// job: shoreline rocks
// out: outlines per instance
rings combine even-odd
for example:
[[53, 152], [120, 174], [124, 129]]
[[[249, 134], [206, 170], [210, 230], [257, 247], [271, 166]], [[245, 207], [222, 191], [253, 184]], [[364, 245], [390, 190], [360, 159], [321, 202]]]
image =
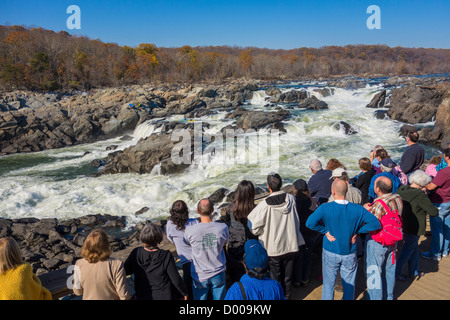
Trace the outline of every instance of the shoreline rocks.
[[[260, 81], [233, 81], [225, 84], [204, 84], [190, 85], [172, 84], [135, 86], [124, 88], [101, 89], [74, 95], [54, 94], [42, 94], [18, 91], [0, 94], [0, 109], [5, 111], [0, 112], [0, 156], [21, 152], [32, 152], [92, 142], [131, 133], [137, 126], [145, 121], [158, 117], [165, 117], [179, 114], [184, 116], [186, 121], [228, 110], [225, 119], [234, 119], [236, 123], [227, 126], [217, 134], [224, 134], [226, 129], [276, 129], [286, 133], [283, 122], [291, 115], [289, 110], [295, 109], [318, 110], [328, 109], [328, 105], [303, 89], [293, 89], [282, 92], [273, 82], [264, 84]], [[384, 84], [401, 83], [400, 87], [385, 89], [375, 95], [367, 107], [378, 109], [383, 108], [388, 110], [376, 110], [373, 116], [379, 119], [389, 118], [412, 125], [429, 121], [435, 118], [440, 107], [439, 116], [434, 129], [427, 128], [420, 130], [421, 142], [429, 144], [445, 144], [450, 138], [449, 125], [447, 120], [448, 102], [442, 103], [449, 95], [449, 82], [444, 80], [400, 78], [392, 80], [388, 78]], [[174, 165], [171, 159], [171, 151], [177, 142], [170, 141], [170, 133], [177, 129], [189, 128], [192, 122], [170, 122], [163, 120], [155, 126], [160, 132], [140, 141], [135, 145], [121, 151], [114, 152], [114, 146], [109, 147], [111, 152], [106, 159], [99, 159], [92, 161], [91, 165], [100, 169], [99, 175], [103, 174], [132, 172], [143, 173], [157, 172], [163, 174], [170, 174], [184, 170], [186, 166]], [[333, 94], [335, 87], [354, 89], [368, 83], [362, 80], [348, 77], [326, 81], [329, 87], [314, 90], [323, 96]], [[244, 104], [251, 98], [256, 90], [264, 90], [269, 106], [276, 109], [269, 111], [247, 110]], [[358, 129], [347, 123], [340, 123], [335, 126], [336, 131], [342, 129], [347, 134], [357, 133]], [[404, 85], [410, 80], [410, 85]]]
[[32, 266], [35, 273], [39, 275], [52, 271], [64, 268], [74, 263], [75, 260], [80, 257], [81, 247], [84, 241], [91, 230], [98, 227], [102, 228], [109, 233], [109, 238], [113, 252], [125, 249], [125, 247], [131, 245], [137, 241], [136, 234], [128, 234], [123, 231], [126, 225], [124, 217], [110, 216], [112, 215], [88, 215], [77, 218], [61, 221], [45, 218], [41, 219], [31, 218], [24, 218], [10, 219], [0, 218], [0, 237], [12, 237], [19, 243], [24, 261], [29, 262]]
[[[243, 105], [253, 97], [253, 92], [259, 89], [258, 81], [231, 81], [223, 84], [203, 84], [193, 85], [171, 84], [135, 86], [130, 87], [97, 89], [89, 92], [75, 93], [42, 93], [19, 91], [0, 93], [0, 156], [24, 152], [35, 152], [104, 140], [131, 133], [140, 124], [150, 119], [181, 114], [187, 119], [213, 114], [220, 110], [234, 110]], [[270, 92], [274, 95], [268, 97], [281, 104], [302, 103], [308, 96], [307, 91], [294, 89], [284, 93], [275, 88]]]
[[[144, 219], [131, 228], [127, 227], [126, 216], [112, 216], [108, 214], [89, 214], [80, 217], [63, 220], [59, 220], [55, 218], [44, 218], [40, 219], [28, 217], [12, 219], [0, 218], [0, 237], [12, 237], [18, 242], [24, 261], [32, 265], [34, 273], [39, 276], [55, 271], [64, 269], [75, 263], [77, 259], [81, 258], [81, 248], [85, 240], [91, 231], [97, 228], [102, 228], [108, 235], [113, 256], [125, 259], [133, 248], [140, 245], [139, 233], [146, 223], [150, 221], [165, 229], [167, 220], [152, 220]], [[213, 218], [217, 219], [225, 212], [226, 207], [233, 198], [234, 192], [227, 188], [221, 187], [207, 197], [214, 203], [216, 213]], [[163, 242], [158, 247], [171, 251], [176, 258], [176, 247], [164, 236]], [[256, 198], [267, 196], [267, 190], [257, 187], [256, 192]], [[135, 213], [136, 217], [148, 211], [149, 207], [143, 207]]]
[[[406, 129], [410, 131], [418, 131], [421, 143], [437, 146], [443, 149], [447, 147], [450, 142], [450, 82], [446, 81], [442, 81], [435, 83], [431, 83], [427, 85], [416, 85], [415, 82], [399, 87], [391, 89], [390, 92], [384, 90], [376, 94], [366, 108], [385, 108], [388, 110], [375, 110], [374, 117], [378, 119], [391, 119], [396, 120], [405, 124], [400, 131], [400, 134], [404, 135]], [[435, 121], [433, 128], [428, 127], [420, 129], [414, 126], [421, 123], [425, 123]]]

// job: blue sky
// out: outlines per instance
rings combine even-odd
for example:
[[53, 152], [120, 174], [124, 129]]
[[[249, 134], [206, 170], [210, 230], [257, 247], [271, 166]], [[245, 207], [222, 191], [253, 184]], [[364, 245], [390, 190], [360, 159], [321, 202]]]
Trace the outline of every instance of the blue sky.
[[[155, 1], [131, 0], [124, 1], [48, 0], [0, 0], [0, 24], [33, 26], [58, 31], [64, 30], [72, 34], [79, 34], [107, 42], [114, 42], [120, 45], [136, 46], [140, 43], [153, 43], [159, 47], [166, 47], [224, 45], [245, 47], [250, 46], [274, 49], [289, 49], [303, 47], [318, 47], [330, 45], [365, 44], [385, 44], [391, 46], [438, 48], [450, 48], [450, 0], [409, 1], [399, 0], [376, 0], [272, 1], [201, 0], [177, 1], [159, 0]], [[71, 15], [66, 13], [67, 6], [74, 4], [81, 8], [81, 30], [69, 30], [66, 25], [66, 20]], [[371, 5], [378, 5], [381, 11], [381, 30], [369, 30], [366, 26], [366, 22], [370, 15], [365, 10]]]

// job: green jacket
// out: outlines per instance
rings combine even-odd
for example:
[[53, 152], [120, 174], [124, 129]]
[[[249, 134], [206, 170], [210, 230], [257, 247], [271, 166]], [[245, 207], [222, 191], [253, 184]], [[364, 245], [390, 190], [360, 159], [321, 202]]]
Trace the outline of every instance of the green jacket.
[[426, 215], [435, 216], [439, 215], [439, 210], [432, 204], [427, 195], [421, 189], [413, 188], [407, 185], [402, 185], [397, 189], [396, 193], [399, 194], [402, 199], [403, 205], [402, 219], [403, 223], [403, 232], [407, 234], [424, 235], [426, 228]]

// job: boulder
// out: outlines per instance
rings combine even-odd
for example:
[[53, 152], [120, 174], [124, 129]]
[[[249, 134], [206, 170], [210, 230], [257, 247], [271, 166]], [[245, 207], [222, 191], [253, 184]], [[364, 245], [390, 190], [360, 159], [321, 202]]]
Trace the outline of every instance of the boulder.
[[433, 129], [426, 134], [422, 133], [421, 135], [428, 141], [433, 141], [437, 143], [441, 142], [441, 149], [444, 149], [448, 147], [450, 135], [450, 97], [444, 99], [438, 107], [436, 114], [436, 121]]
[[241, 107], [237, 107], [236, 109], [226, 114], [225, 119], [235, 119], [247, 113], [247, 110], [245, 108]]
[[387, 96], [387, 92], [386, 90], [382, 90], [382, 91], [378, 93], [373, 97], [371, 101], [366, 107], [369, 108], [383, 108], [385, 105], [386, 98]]
[[214, 89], [208, 88], [210, 89], [202, 89], [198, 94], [199, 97], [203, 97], [212, 98], [216, 97], [218, 95], [216, 90]]
[[385, 110], [375, 110], [373, 114], [376, 119], [388, 119], [389, 117], [387, 115], [387, 111]]
[[396, 120], [411, 124], [430, 122], [435, 117], [438, 107], [444, 98], [445, 90], [438, 86], [432, 86], [430, 87], [410, 85], [410, 86], [392, 89], [390, 97], [390, 107], [387, 114], [390, 118]]
[[344, 121], [340, 121], [339, 123], [335, 123], [333, 126], [334, 129], [339, 131], [341, 130], [347, 135], [351, 135], [355, 134], [359, 132], [359, 130], [348, 123]]
[[308, 110], [319, 110], [328, 109], [328, 104], [325, 102], [320, 100], [314, 96], [312, 96], [307, 98], [298, 104], [298, 108], [304, 108]]
[[148, 207], [144, 207], [139, 210], [135, 212], [135, 215], [140, 215], [150, 210]]
[[265, 90], [265, 94], [269, 96], [273, 96], [277, 94], [281, 94], [281, 90], [279, 88], [273, 87], [271, 87]]
[[269, 102], [272, 103], [298, 103], [308, 97], [308, 93], [304, 90], [292, 90], [282, 93], [277, 93], [272, 96], [269, 97]]
[[[30, 92], [20, 93], [20, 98], [16, 99], [14, 95], [19, 97], [19, 93], [13, 92], [7, 97], [7, 101], [13, 100], [25, 105], [18, 109], [16, 108], [10, 111], [3, 107], [0, 113], [0, 156], [20, 152], [32, 152], [55, 148], [59, 148], [76, 144], [93, 142], [98, 140], [112, 138], [133, 130], [141, 123], [153, 117], [152, 110], [165, 107], [165, 99], [150, 94], [146, 95], [142, 90], [128, 90], [118, 89], [102, 89], [90, 94], [74, 94], [61, 99], [61, 95], [55, 94], [41, 94]], [[0, 104], [4, 105], [6, 97], [2, 96], [0, 100]]]
[[[189, 166], [192, 160], [191, 155], [187, 155], [188, 163], [174, 164], [171, 158], [172, 151], [180, 141], [171, 141], [172, 134], [164, 133], [159, 135], [153, 134], [146, 138], [141, 140], [134, 146], [127, 148], [109, 159], [99, 174], [108, 174], [134, 172], [140, 174], [147, 173], [151, 173], [154, 168], [159, 165], [158, 171], [162, 174], [166, 174], [178, 172], [183, 170]], [[190, 151], [193, 151], [193, 143], [191, 143]]]
[[199, 108], [206, 108], [206, 103], [202, 100], [196, 96], [190, 96], [182, 100], [179, 100], [174, 103], [168, 105], [167, 108], [168, 108], [170, 113], [177, 114], [185, 114]]
[[334, 88], [321, 88], [319, 89], [314, 89], [313, 91], [317, 92], [323, 97], [327, 97], [334, 94], [335, 90]]
[[248, 111], [241, 116], [237, 121], [236, 126], [240, 128], [245, 130], [250, 129], [258, 129], [267, 127], [267, 126], [275, 123], [280, 122], [286, 119], [291, 115], [289, 111], [282, 109], [274, 112], [256, 111]]
[[406, 136], [408, 132], [413, 132], [417, 131], [417, 129], [414, 125], [404, 124], [406, 125], [402, 125], [399, 131], [400, 135], [405, 136]]
[[220, 188], [217, 190], [208, 197], [209, 200], [215, 204], [218, 203], [222, 202], [226, 195], [229, 191], [227, 188]]

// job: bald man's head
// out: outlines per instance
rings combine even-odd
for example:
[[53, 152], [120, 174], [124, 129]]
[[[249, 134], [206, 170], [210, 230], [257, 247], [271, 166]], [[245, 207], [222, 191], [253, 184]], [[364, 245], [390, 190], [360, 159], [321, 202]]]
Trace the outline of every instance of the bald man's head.
[[345, 199], [346, 194], [348, 189], [348, 186], [346, 182], [342, 180], [337, 179], [332, 183], [332, 187], [331, 187], [333, 195], [334, 195], [335, 199]]
[[382, 177], [377, 178], [375, 182], [375, 192], [378, 196], [378, 193], [385, 194], [387, 194], [392, 193], [393, 189], [393, 185], [391, 179], [387, 178], [389, 177], [382, 176]]
[[205, 198], [200, 200], [197, 206], [197, 212], [201, 215], [203, 215], [208, 216], [212, 214], [214, 210], [213, 205], [213, 204], [209, 199]]

